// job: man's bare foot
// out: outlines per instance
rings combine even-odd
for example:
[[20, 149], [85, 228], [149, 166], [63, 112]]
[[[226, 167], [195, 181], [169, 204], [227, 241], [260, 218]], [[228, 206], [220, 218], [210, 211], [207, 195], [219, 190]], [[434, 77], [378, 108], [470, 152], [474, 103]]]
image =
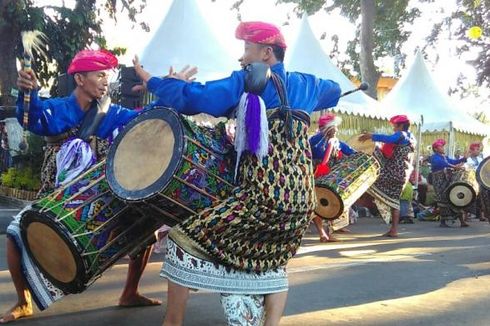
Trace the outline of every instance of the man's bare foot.
[[461, 223], [461, 227], [468, 227], [471, 225], [467, 224], [469, 223], [463, 222]]
[[351, 233], [351, 231], [347, 228], [346, 227], [341, 229], [340, 229], [335, 232], [342, 233]]
[[389, 237], [394, 238], [398, 237], [398, 233], [397, 232], [389, 231], [381, 236], [385, 237]]
[[0, 319], [0, 324], [4, 324], [25, 317], [31, 316], [33, 313], [32, 303], [26, 303], [24, 304], [18, 304], [13, 307], [3, 315]]
[[148, 298], [139, 294], [126, 298], [120, 298], [118, 306], [123, 307], [135, 307], [148, 306], [161, 305], [162, 303], [160, 300]]

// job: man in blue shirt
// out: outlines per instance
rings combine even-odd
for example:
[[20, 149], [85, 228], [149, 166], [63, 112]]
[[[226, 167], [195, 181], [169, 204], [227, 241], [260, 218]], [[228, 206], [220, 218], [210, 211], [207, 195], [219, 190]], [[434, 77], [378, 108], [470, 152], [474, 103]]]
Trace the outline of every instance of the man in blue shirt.
[[[258, 323], [262, 317], [262, 312], [243, 311], [236, 307], [265, 308], [266, 324], [278, 325], [286, 302], [288, 285], [284, 266], [295, 253], [309, 224], [316, 205], [310, 147], [308, 143], [309, 115], [312, 111], [335, 106], [341, 93], [337, 83], [308, 74], [286, 71], [283, 62], [286, 45], [281, 32], [275, 25], [261, 22], [241, 22], [236, 31], [236, 37], [244, 42], [244, 54], [239, 60], [243, 70], [235, 71], [227, 78], [201, 84], [191, 80], [193, 69], [184, 69], [178, 73], [171, 72], [166, 78], [153, 77], [144, 71], [135, 57], [134, 64], [139, 77], [147, 83], [148, 90], [158, 97], [158, 103], [188, 115], [207, 113], [217, 117], [228, 117], [237, 107], [237, 130], [246, 130], [245, 142], [249, 145], [251, 130], [258, 130], [261, 145], [267, 143], [265, 155], [247, 148], [239, 163], [239, 185], [227, 199], [182, 222], [170, 231], [167, 254], [161, 275], [168, 278], [168, 302], [164, 325], [182, 325], [189, 288], [213, 290], [222, 293], [222, 302], [229, 323], [246, 323], [247, 315]], [[253, 90], [247, 82], [250, 76], [248, 70], [255, 63], [268, 66], [272, 74], [260, 87]], [[243, 138], [235, 136], [235, 146], [244, 142]], [[252, 101], [261, 105], [253, 110]], [[250, 304], [239, 303], [247, 300]], [[244, 106], [247, 111], [242, 115]]]
[[431, 165], [432, 186], [434, 187], [436, 199], [440, 214], [440, 227], [448, 227], [447, 220], [452, 220], [455, 215], [459, 218], [461, 227], [467, 227], [470, 225], [465, 222], [462, 213], [453, 211], [450, 207], [446, 197], [446, 189], [451, 181], [446, 172], [453, 170], [464, 169], [464, 163], [468, 160], [464, 157], [459, 159], [450, 158], [446, 156], [444, 147], [447, 142], [443, 139], [438, 139], [432, 143], [433, 154], [428, 158]]
[[[117, 66], [117, 58], [109, 52], [103, 51], [83, 50], [74, 57], [67, 72], [73, 75], [77, 85], [74, 91], [69, 97], [41, 100], [38, 95], [38, 84], [34, 72], [19, 71], [18, 86], [21, 91], [17, 103], [17, 115], [19, 123], [23, 124], [24, 109], [23, 104], [23, 91], [31, 90], [27, 129], [38, 135], [46, 136], [47, 144], [42, 171], [41, 187], [39, 194], [40, 198], [53, 191], [55, 187], [56, 163], [56, 155], [62, 144], [70, 138], [75, 136], [80, 137], [80, 126], [89, 112], [96, 109], [97, 100], [107, 94], [109, 71]], [[60, 296], [64, 295], [61, 290], [57, 289], [37, 273], [26, 270], [23, 260], [27, 255], [21, 254], [26, 250], [20, 234], [19, 222], [16, 218], [7, 229], [7, 258], [10, 272], [18, 297], [18, 303], [1, 317], [0, 323], [8, 322], [22, 317], [33, 315], [32, 294], [40, 310], [43, 310], [60, 297], [54, 297], [52, 293], [57, 292]], [[138, 114], [134, 111], [111, 104], [100, 122], [86, 140], [93, 144], [94, 151], [93, 155], [99, 160], [104, 157], [109, 144], [108, 140], [116, 130]], [[138, 293], [138, 284], [149, 257], [152, 248], [148, 248], [135, 258], [130, 260], [126, 284], [119, 301], [120, 306], [148, 305], [161, 304], [158, 300], [146, 298]], [[37, 292], [30, 293], [27, 282], [36, 282]]]

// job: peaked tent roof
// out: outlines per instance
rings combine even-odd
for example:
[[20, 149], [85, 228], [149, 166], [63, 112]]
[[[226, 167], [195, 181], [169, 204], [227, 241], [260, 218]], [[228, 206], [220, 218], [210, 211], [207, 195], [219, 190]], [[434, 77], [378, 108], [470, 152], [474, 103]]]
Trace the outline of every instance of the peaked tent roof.
[[486, 135], [489, 126], [483, 124], [469, 115], [452, 103], [451, 99], [440, 90], [434, 82], [422, 56], [421, 52], [417, 52], [414, 61], [392, 90], [386, 96], [381, 103], [385, 110], [395, 111], [400, 114], [403, 113], [418, 121], [422, 115], [424, 119], [424, 123], [422, 127], [422, 131], [440, 131], [445, 130], [449, 131], [451, 123], [455, 129], [472, 134]]
[[212, 32], [200, 11], [196, 0], [174, 0], [161, 24], [150, 41], [145, 47], [141, 56], [141, 61], [145, 68], [153, 75], [166, 75], [170, 66], [178, 70], [182, 69], [186, 65], [198, 66], [197, 80], [204, 81], [218, 79], [228, 76], [237, 66], [236, 61], [221, 44]]
[[[311, 28], [306, 14], [302, 19], [298, 34], [296, 40], [291, 48], [290, 53], [286, 55], [286, 66], [289, 71], [296, 71], [313, 74], [321, 78], [326, 78], [336, 81], [340, 86], [343, 92], [357, 88], [342, 72], [338, 67], [333, 64], [329, 57], [322, 49]], [[381, 118], [385, 118], [389, 115], [376, 109], [378, 102], [361, 91], [359, 91], [340, 99], [339, 103], [336, 109], [343, 112]]]

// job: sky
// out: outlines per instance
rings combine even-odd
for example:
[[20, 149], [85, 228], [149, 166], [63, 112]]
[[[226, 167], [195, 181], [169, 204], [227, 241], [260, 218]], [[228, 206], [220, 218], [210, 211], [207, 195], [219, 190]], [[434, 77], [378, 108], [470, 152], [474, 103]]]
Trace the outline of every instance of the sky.
[[[127, 47], [127, 54], [120, 58], [120, 62], [131, 66], [131, 58], [136, 54], [141, 55], [144, 48], [164, 18], [173, 0], [147, 0], [147, 6], [142, 13], [138, 15], [138, 19], [147, 22], [151, 30], [148, 34], [137, 25], [133, 26], [122, 13], [117, 23], [108, 18], [104, 20], [104, 29], [109, 47]], [[234, 30], [238, 23], [236, 10], [230, 10], [234, 0], [195, 0], [213, 32], [234, 58], [238, 59], [242, 52], [242, 43], [237, 41], [234, 37]], [[280, 25], [286, 39], [289, 44], [294, 40], [300, 20], [293, 11], [295, 4], [282, 4], [276, 5], [276, 0], [245, 0], [241, 7], [240, 12], [242, 21], [253, 20], [262, 20]], [[475, 75], [474, 69], [455, 56], [454, 46], [456, 41], [443, 37], [436, 50], [427, 52], [427, 63], [433, 74], [433, 78], [443, 91], [455, 85], [458, 74], [462, 73], [473, 79]], [[422, 11], [422, 15], [413, 25], [407, 27], [412, 31], [412, 35], [403, 47], [403, 52], [407, 54], [407, 65], [412, 61], [416, 50], [424, 45], [424, 38], [429, 34], [434, 23], [455, 7], [455, 0], [436, 0], [430, 4], [413, 3]], [[309, 17], [310, 25], [326, 53], [330, 52], [332, 46], [330, 39], [332, 35], [338, 34], [340, 39], [339, 50], [344, 54], [347, 41], [354, 38], [355, 28], [348, 20], [337, 13], [328, 15], [321, 11]], [[393, 71], [393, 61], [390, 57], [379, 62], [386, 74], [390, 75]], [[465, 101], [467, 108], [471, 111], [479, 109], [474, 108], [480, 100], [469, 99]], [[52, 4], [57, 1], [37, 0], [39, 4]], [[69, 6], [72, 0], [64, 0], [65, 5]], [[320, 36], [325, 33], [326, 37], [320, 41]], [[288, 21], [289, 16], [289, 25], [283, 26], [284, 22]], [[481, 95], [490, 97], [488, 92]], [[436, 64], [436, 56], [440, 57]]]

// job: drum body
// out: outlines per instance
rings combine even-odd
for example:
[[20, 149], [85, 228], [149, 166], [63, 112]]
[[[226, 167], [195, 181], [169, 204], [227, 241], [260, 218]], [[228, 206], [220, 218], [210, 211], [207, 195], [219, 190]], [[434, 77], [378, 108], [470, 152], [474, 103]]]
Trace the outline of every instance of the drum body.
[[224, 124], [218, 124], [216, 128], [201, 127], [170, 109], [158, 108], [143, 113], [129, 123], [116, 139], [109, 152], [106, 174], [108, 183], [112, 191], [119, 199], [148, 207], [161, 215], [167, 225], [173, 226], [192, 214], [197, 213], [219, 199], [229, 196], [233, 188], [234, 154], [233, 146], [226, 134]]
[[105, 180], [105, 161], [99, 163], [65, 186], [32, 204], [31, 208], [24, 211], [21, 218], [21, 233], [28, 252], [37, 266], [48, 280], [67, 293], [80, 293], [98, 278], [102, 273], [124, 255], [138, 251], [147, 246], [154, 238], [153, 232], [163, 223], [156, 216], [130, 207], [112, 195]]
[[315, 189], [317, 197], [317, 206], [314, 212], [319, 216], [326, 219], [336, 219], [361, 196], [376, 180], [379, 174], [380, 167], [378, 162], [373, 156], [360, 152], [347, 157], [332, 168], [330, 173], [315, 180]]
[[468, 207], [473, 204], [476, 199], [479, 192], [479, 187], [478, 183], [476, 179], [476, 174], [474, 170], [469, 169], [467, 170], [452, 170], [450, 177], [450, 181], [445, 191], [446, 198], [450, 205], [452, 209], [459, 210], [464, 209]]
[[490, 156], [486, 158], [479, 164], [479, 165], [476, 172], [476, 177], [479, 184], [481, 186], [487, 190], [490, 190]]

